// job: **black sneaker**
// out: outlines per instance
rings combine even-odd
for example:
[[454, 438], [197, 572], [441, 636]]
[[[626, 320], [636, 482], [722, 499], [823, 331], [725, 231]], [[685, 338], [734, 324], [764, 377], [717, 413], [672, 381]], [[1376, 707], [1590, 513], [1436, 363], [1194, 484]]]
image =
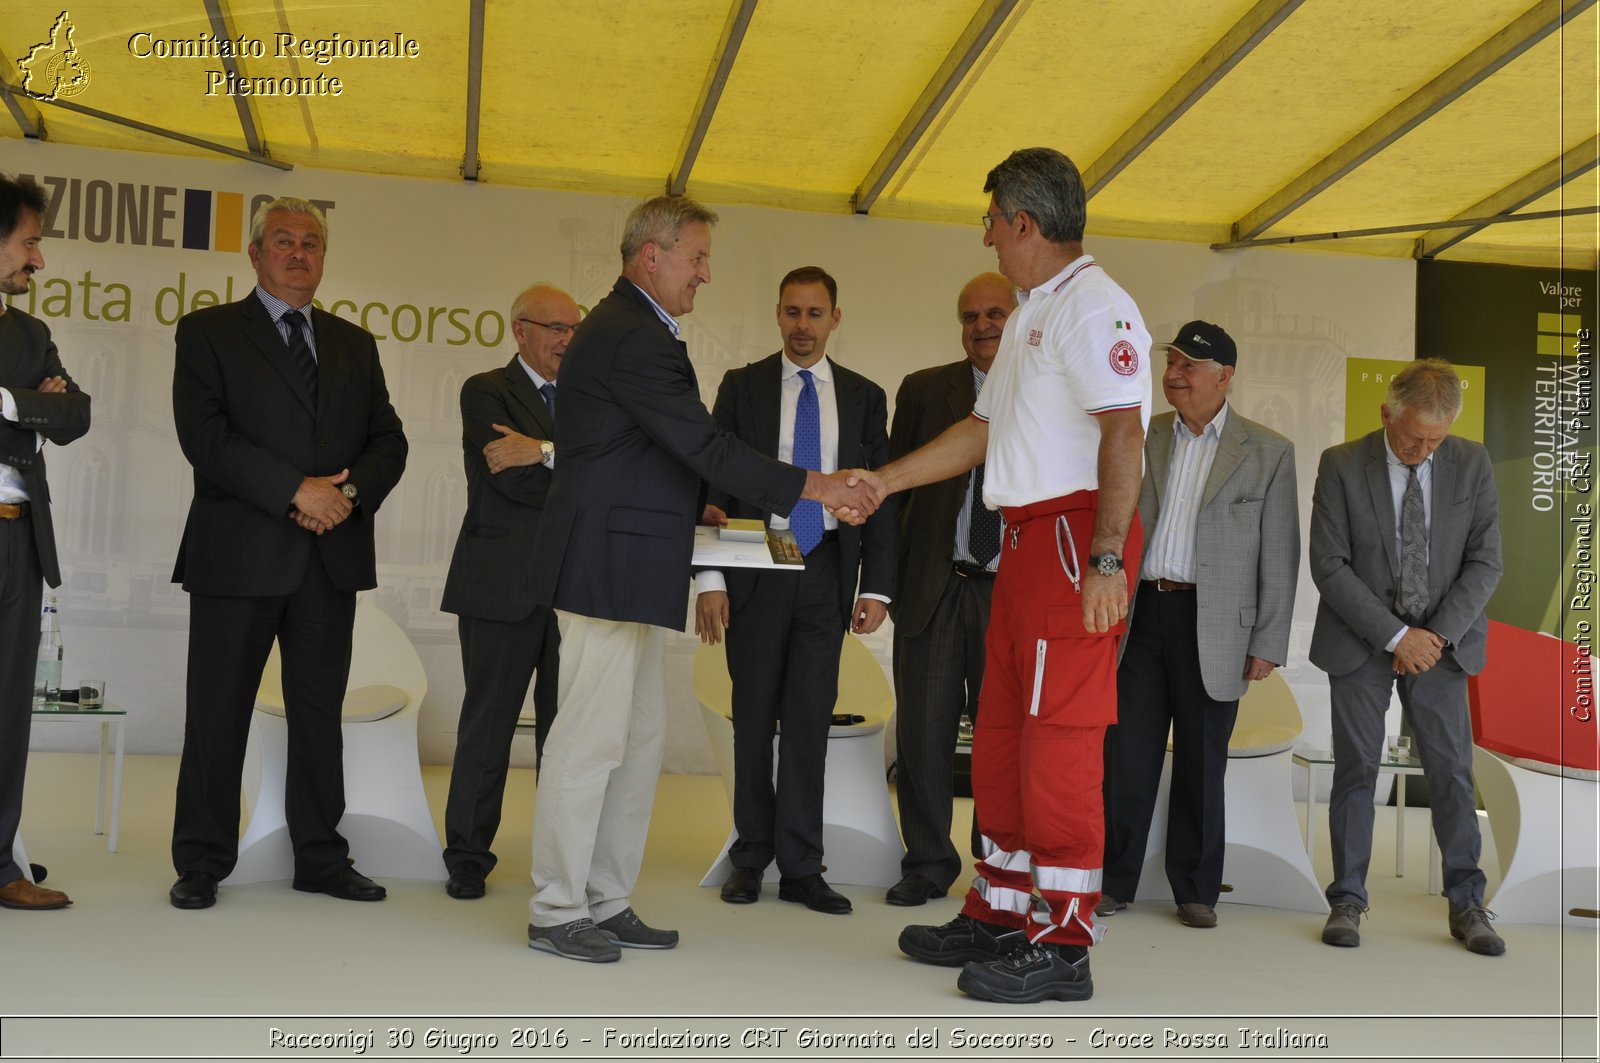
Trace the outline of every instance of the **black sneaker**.
[[957, 988], [978, 999], [995, 1002], [1023, 1004], [1047, 1000], [1080, 1001], [1087, 1000], [1094, 995], [1087, 948], [1080, 946], [1060, 946], [1047, 943], [1022, 942], [1004, 958], [967, 964], [958, 979]]
[[969, 962], [993, 960], [1006, 956], [1023, 938], [1022, 931], [985, 923], [963, 914], [958, 914], [953, 920], [940, 926], [911, 925], [905, 928], [898, 939], [898, 945], [903, 953], [921, 962], [939, 966], [959, 966]]

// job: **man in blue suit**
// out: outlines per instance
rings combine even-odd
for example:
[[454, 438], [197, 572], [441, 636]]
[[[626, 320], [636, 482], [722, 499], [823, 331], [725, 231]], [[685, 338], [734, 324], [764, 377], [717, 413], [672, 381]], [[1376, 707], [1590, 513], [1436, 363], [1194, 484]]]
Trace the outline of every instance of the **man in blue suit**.
[[562, 642], [557, 717], [547, 742], [535, 812], [529, 947], [584, 962], [615, 962], [622, 948], [672, 948], [679, 935], [646, 926], [632, 910], [630, 897], [640, 866], [667, 728], [663, 660], [668, 630], [681, 630], [687, 613], [694, 525], [710, 482], [754, 506], [787, 516], [800, 498], [814, 499], [855, 523], [877, 508], [867, 489], [846, 487], [847, 475], [826, 476], [763, 456], [716, 425], [702, 402], [678, 318], [693, 311], [697, 288], [710, 280], [711, 228], [718, 216], [689, 198], [661, 196], [642, 203], [628, 216], [621, 245], [622, 275], [579, 328], [562, 363], [557, 465], [535, 552], [535, 599], [555, 609]]

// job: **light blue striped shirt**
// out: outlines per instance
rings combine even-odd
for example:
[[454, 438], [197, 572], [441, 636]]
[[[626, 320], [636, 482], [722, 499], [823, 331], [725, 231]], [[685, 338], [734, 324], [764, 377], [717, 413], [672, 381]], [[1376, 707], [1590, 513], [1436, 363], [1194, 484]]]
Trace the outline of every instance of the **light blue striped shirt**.
[[268, 311], [279, 334], [286, 344], [290, 342], [289, 327], [281, 321], [289, 311], [295, 310], [301, 313], [305, 323], [303, 334], [314, 359], [317, 359], [317, 346], [311, 314], [312, 304], [308, 303], [301, 307], [295, 307], [266, 291], [258, 285], [255, 289], [257, 297]]
[[1225, 403], [1198, 436], [1188, 429], [1180, 415], [1174, 418], [1173, 447], [1165, 491], [1142, 574], [1145, 579], [1163, 578], [1188, 583], [1197, 583], [1195, 532], [1204, 489], [1213, 465], [1229, 406]]

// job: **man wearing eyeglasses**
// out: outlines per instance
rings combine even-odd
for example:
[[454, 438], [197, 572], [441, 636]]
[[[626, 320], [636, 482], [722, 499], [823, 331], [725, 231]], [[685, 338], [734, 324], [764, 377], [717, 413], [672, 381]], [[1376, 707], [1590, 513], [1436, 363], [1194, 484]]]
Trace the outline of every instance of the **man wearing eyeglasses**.
[[1077, 167], [1059, 151], [1040, 147], [1016, 151], [988, 173], [984, 244], [995, 248], [999, 269], [1019, 290], [1019, 307], [1008, 317], [990, 376], [970, 415], [928, 444], [876, 471], [856, 474], [881, 495], [951, 477], [984, 462], [984, 503], [1001, 510], [1005, 525], [986, 641], [986, 661], [973, 749], [973, 790], [985, 855], [960, 915], [946, 925], [906, 927], [900, 949], [921, 962], [964, 967], [956, 987], [980, 999], [1012, 1003], [1089, 999], [1093, 991], [1087, 950], [1103, 933], [1092, 911], [1100, 896], [1103, 850], [1101, 783], [1105, 727], [1117, 719], [1116, 660], [1131, 588], [1123, 556], [1139, 557], [1141, 538], [1136, 508], [1142, 475], [1143, 432], [1151, 414], [1150, 339], [1135, 303], [1083, 250], [1086, 193]]
[[552, 611], [534, 601], [532, 582], [534, 550], [555, 461], [556, 373], [582, 313], [571, 297], [556, 287], [539, 283], [519, 293], [512, 306], [512, 331], [518, 352], [507, 365], [468, 378], [461, 391], [463, 461], [468, 485], [468, 503], [444, 588], [441, 611], [456, 614], [465, 684], [445, 819], [447, 895], [470, 900], [486, 894], [485, 878], [498, 862], [491, 848], [500, 820], [511, 747], [521, 709], [534, 676], [536, 766], [556, 711], [559, 634]]

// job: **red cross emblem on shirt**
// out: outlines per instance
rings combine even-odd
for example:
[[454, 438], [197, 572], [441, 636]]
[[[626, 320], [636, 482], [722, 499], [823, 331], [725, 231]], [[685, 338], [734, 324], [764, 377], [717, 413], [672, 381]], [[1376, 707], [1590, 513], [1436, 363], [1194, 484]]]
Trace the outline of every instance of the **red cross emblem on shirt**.
[[1109, 357], [1111, 368], [1120, 375], [1129, 376], [1134, 375], [1138, 368], [1138, 354], [1136, 348], [1126, 340], [1118, 340], [1111, 349]]

